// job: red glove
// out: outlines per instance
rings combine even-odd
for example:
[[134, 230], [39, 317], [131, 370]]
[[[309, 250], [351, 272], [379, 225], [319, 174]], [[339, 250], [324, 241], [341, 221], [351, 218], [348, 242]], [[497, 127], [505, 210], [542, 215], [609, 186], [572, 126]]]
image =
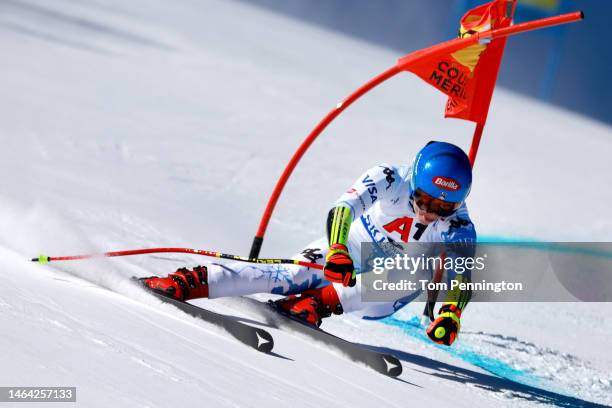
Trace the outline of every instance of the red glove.
[[345, 286], [355, 286], [356, 282], [356, 275], [353, 262], [346, 246], [342, 244], [338, 243], [331, 245], [328, 253], [326, 257], [326, 263], [324, 269], [324, 277], [331, 282], [341, 283]]
[[455, 304], [447, 303], [440, 308], [438, 317], [430, 324], [426, 331], [429, 338], [433, 341], [439, 344], [443, 344], [449, 346], [457, 339], [460, 328], [460, 321], [461, 311]]

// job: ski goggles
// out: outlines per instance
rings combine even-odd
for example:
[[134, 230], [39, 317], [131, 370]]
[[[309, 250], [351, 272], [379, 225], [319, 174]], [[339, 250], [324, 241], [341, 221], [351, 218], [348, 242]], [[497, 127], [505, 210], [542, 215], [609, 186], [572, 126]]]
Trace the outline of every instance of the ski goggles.
[[462, 202], [449, 202], [434, 198], [420, 189], [417, 189], [413, 194], [413, 198], [414, 202], [419, 209], [428, 213], [432, 213], [443, 217], [447, 217], [451, 215], [461, 206]]

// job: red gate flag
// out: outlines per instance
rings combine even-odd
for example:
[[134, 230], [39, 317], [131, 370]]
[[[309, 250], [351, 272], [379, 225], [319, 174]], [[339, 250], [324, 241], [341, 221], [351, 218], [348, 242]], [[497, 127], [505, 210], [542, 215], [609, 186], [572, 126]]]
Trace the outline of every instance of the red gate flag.
[[[407, 70], [414, 73], [428, 83], [449, 96], [445, 110], [445, 117], [457, 118], [471, 121], [481, 124], [485, 122], [502, 57], [506, 41], [506, 37], [491, 40], [489, 39], [457, 49], [445, 50], [431, 55], [426, 58], [415, 59], [402, 67]], [[507, 27], [512, 23], [516, 0], [495, 0], [468, 11], [461, 19], [459, 33], [460, 38], [468, 37], [478, 32]]]

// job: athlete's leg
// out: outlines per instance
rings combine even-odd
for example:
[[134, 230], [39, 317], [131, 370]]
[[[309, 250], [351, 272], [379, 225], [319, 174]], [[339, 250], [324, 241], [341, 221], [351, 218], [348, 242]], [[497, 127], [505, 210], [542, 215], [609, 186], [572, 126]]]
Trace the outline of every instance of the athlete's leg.
[[[284, 264], [258, 264], [242, 262], [230, 262], [223, 264], [208, 264], [209, 297], [213, 298], [261, 293], [269, 293], [281, 295], [289, 295], [299, 293], [318, 286], [323, 282], [323, 274], [321, 270], [296, 265]], [[323, 264], [327, 250], [327, 241], [324, 237], [306, 246], [300, 253], [292, 258], [313, 263]]]

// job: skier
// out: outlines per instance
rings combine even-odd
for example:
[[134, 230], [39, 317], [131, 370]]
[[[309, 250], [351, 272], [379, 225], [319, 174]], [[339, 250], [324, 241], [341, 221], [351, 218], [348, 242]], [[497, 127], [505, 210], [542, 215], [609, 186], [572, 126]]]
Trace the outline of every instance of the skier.
[[[140, 279], [150, 288], [181, 300], [204, 297], [213, 298], [261, 293], [270, 293], [287, 296], [276, 303], [280, 308], [314, 325], [320, 325], [322, 318], [345, 312], [360, 313], [362, 317], [373, 319], [388, 316], [407, 304], [419, 294], [390, 302], [363, 302], [361, 298], [360, 247], [362, 243], [432, 242], [472, 245], [476, 240], [475, 229], [469, 218], [465, 200], [470, 191], [472, 179], [471, 165], [468, 158], [461, 148], [447, 142], [429, 142], [416, 156], [411, 166], [391, 166], [382, 164], [368, 170], [336, 202], [327, 219], [327, 235], [306, 247], [296, 258], [302, 260], [324, 265], [324, 270], [319, 270], [297, 265], [232, 262], [224, 264], [212, 263], [190, 269], [182, 268], [166, 277], [152, 277]], [[460, 317], [471, 296], [471, 292], [455, 290], [449, 293], [436, 318], [427, 329], [428, 336], [437, 343], [451, 345], [456, 339], [460, 329]], [[461, 279], [469, 281], [469, 272], [459, 275], [452, 270], [445, 270], [449, 279]], [[454, 256], [451, 250], [445, 256]]]

